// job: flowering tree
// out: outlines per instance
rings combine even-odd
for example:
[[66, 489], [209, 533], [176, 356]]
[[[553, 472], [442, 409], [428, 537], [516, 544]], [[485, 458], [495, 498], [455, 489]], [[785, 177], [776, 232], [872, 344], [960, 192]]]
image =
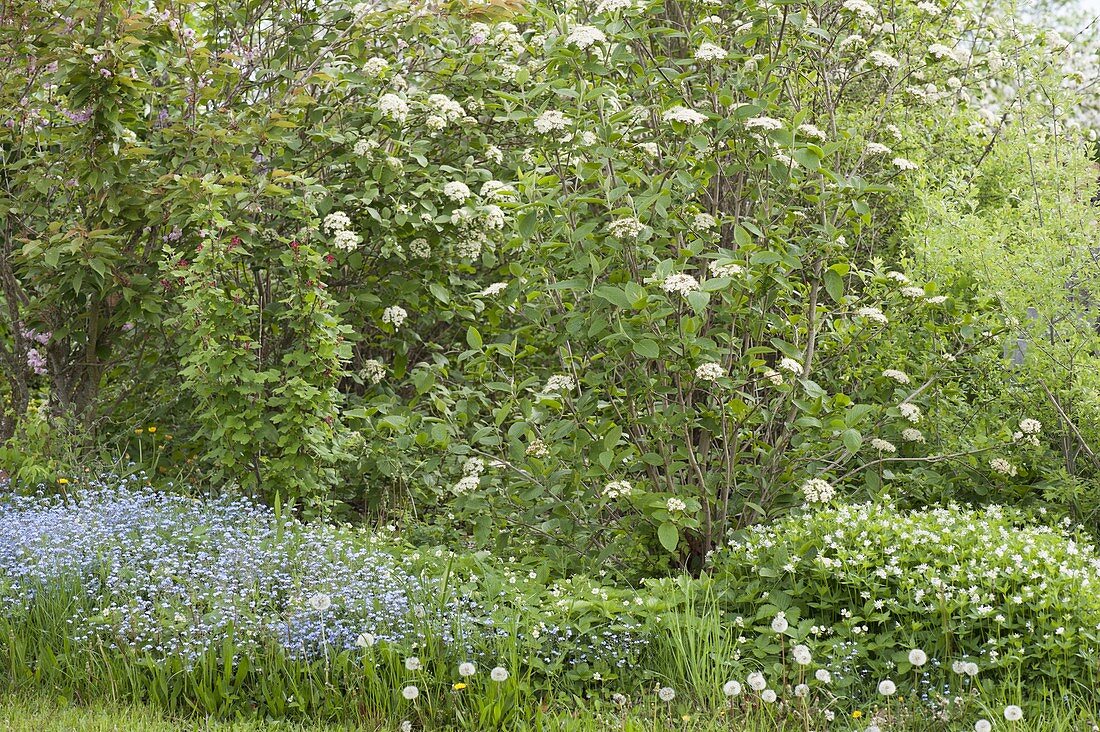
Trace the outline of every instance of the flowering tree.
[[994, 427], [941, 435], [927, 415], [959, 407], [987, 376], [1001, 374], [1002, 312], [961, 280], [926, 284], [902, 272], [917, 191], [981, 166], [1050, 120], [1046, 101], [1013, 96], [1017, 120], [981, 106], [998, 84], [1046, 86], [1056, 72], [986, 14], [924, 1], [879, 8], [857, 0], [800, 5], [604, 2], [567, 8], [486, 5], [459, 17], [412, 8], [239, 1], [211, 7], [165, 2], [144, 13], [79, 2], [70, 11], [16, 4], [27, 52], [3, 82], [9, 109], [5, 147], [4, 353], [9, 433], [36, 389], [46, 387], [55, 413], [124, 438], [149, 407], [128, 394], [169, 394], [172, 408], [156, 415], [184, 437], [181, 457], [199, 460], [208, 478], [267, 492], [384, 508], [395, 503], [469, 523], [478, 541], [542, 540], [564, 560], [622, 558], [662, 547], [670, 558], [695, 565], [730, 531], [840, 491], [878, 492], [887, 481], [921, 483], [945, 460], [981, 467], [985, 476], [1032, 475], [1015, 451], [1038, 449], [1007, 399]]

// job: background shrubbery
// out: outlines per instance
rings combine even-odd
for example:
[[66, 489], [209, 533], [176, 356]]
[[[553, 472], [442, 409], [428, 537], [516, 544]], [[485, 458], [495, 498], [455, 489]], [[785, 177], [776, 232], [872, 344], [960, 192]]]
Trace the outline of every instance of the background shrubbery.
[[[1098, 607], [1094, 601], [1098, 412], [1094, 189], [1090, 42], [1027, 24], [1009, 3], [707, 2], [488, 3], [434, 7], [281, 1], [131, 4], [8, 2], [0, 23], [0, 433], [0, 463], [13, 494], [3, 588], [9, 599], [3, 634], [9, 680], [89, 692], [121, 688], [176, 710], [341, 716], [356, 702], [342, 693], [368, 675], [370, 709], [475, 727], [500, 725], [562, 682], [573, 696], [617, 690], [652, 701], [652, 686], [672, 684], [710, 705], [761, 712], [760, 699], [727, 701], [722, 684], [758, 670], [804, 715], [838, 711], [887, 675], [948, 705], [943, 718], [972, 724], [974, 698], [1094, 682]], [[511, 686], [484, 686], [476, 710], [455, 692], [457, 662], [508, 667]], [[129, 484], [205, 494], [206, 504], [144, 490], [85, 494], [109, 473]], [[420, 707], [399, 695], [411, 655], [426, 661]], [[365, 666], [360, 634], [388, 635]], [[793, 691], [816, 669], [834, 674], [802, 696]], [[924, 672], [907, 667], [909, 645], [933, 657]], [[73, 555], [50, 541], [100, 537]], [[791, 645], [806, 644], [814, 663], [792, 665]], [[981, 677], [948, 673], [954, 663], [980, 663]]]
[[[397, 8], [240, 4], [210, 8], [168, 4], [140, 13], [77, 3], [66, 14], [37, 3], [15, 4], [22, 32], [7, 34], [19, 60], [4, 74], [4, 370], [6, 465], [21, 482], [52, 482], [99, 463], [147, 468], [160, 477], [290, 500], [308, 514], [416, 517], [418, 526], [460, 527], [477, 545], [505, 551], [534, 542], [564, 571], [610, 563], [644, 573], [662, 569], [649, 555], [697, 569], [730, 530], [779, 516], [803, 502], [802, 483], [819, 477], [854, 499], [889, 491], [914, 505], [955, 500], [1063, 504], [1088, 521], [1097, 508], [1082, 486], [1094, 472], [1090, 239], [1093, 175], [1077, 120], [1068, 46], [1058, 34], [1017, 27], [1007, 7], [988, 14], [964, 6], [828, 4], [654, 7], [615, 2], [580, 8], [514, 8], [463, 16]], [[1013, 441], [1011, 425], [1031, 416], [1045, 425], [1037, 446]], [[488, 467], [473, 477], [462, 468], [473, 456]]]

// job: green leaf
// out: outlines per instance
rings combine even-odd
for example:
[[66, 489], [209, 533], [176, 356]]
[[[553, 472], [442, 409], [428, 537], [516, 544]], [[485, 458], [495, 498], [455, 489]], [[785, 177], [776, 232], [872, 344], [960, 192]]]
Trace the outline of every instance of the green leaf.
[[850, 428], [842, 431], [842, 439], [843, 443], [848, 450], [853, 453], [858, 452], [862, 444], [862, 437], [859, 431]]
[[483, 347], [483, 339], [479, 332], [475, 327], [471, 325], [468, 328], [466, 335], [467, 342], [472, 349], [479, 350]]
[[638, 355], [650, 359], [655, 359], [659, 357], [660, 351], [658, 344], [654, 341], [650, 339], [644, 339], [633, 343], [633, 351]]
[[631, 300], [623, 289], [610, 285], [603, 285], [594, 289], [594, 294], [612, 304], [622, 308], [630, 308], [632, 304]]
[[675, 525], [666, 521], [660, 525], [658, 529], [658, 537], [662, 546], [670, 553], [674, 552], [678, 543], [678, 531]]
[[824, 282], [826, 290], [832, 299], [837, 303], [841, 302], [844, 292], [844, 283], [840, 274], [830, 268], [824, 275]]
[[430, 292], [442, 303], [447, 304], [450, 302], [450, 295], [448, 290], [440, 284], [434, 282], [429, 285]]

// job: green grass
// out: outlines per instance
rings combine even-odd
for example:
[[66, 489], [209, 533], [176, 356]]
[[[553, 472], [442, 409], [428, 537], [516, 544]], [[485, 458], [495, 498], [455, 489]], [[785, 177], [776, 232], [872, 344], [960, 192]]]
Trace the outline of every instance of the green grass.
[[[80, 707], [44, 696], [0, 695], [0, 729], [4, 732], [260, 732], [397, 732], [396, 723], [382, 727], [301, 723], [256, 720], [230, 721], [207, 719], [172, 719], [149, 707], [102, 702]], [[518, 732], [743, 732], [798, 732], [806, 728], [795, 720], [779, 723], [766, 713], [749, 720], [740, 715], [733, 721], [720, 714], [706, 713], [693, 715], [661, 714], [657, 720], [642, 710], [630, 714], [624, 721], [606, 707], [580, 707], [576, 711], [541, 714], [535, 709], [529, 710], [530, 717], [506, 728]], [[1094, 716], [1079, 706], [1053, 703], [1044, 704], [1030, 719], [1010, 726], [991, 708], [986, 716], [994, 722], [994, 728], [1019, 732], [1092, 732]], [[890, 732], [970, 732], [973, 723], [947, 725], [928, 716], [878, 724]], [[858, 720], [840, 718], [826, 729], [835, 732], [862, 732], [871, 721], [866, 717]]]
[[359, 731], [382, 732], [376, 727], [321, 725], [303, 725], [285, 722], [194, 720], [172, 720], [148, 707], [113, 705], [105, 702], [83, 707], [39, 697], [5, 696], [0, 698], [0, 729], [4, 732], [251, 732], [343, 732]]

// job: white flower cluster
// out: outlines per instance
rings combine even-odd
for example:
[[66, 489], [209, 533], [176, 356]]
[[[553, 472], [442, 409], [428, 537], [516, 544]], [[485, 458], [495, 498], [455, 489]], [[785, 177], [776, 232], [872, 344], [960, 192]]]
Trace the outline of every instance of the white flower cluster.
[[359, 138], [353, 147], [353, 153], [358, 157], [364, 157], [372, 153], [378, 147], [378, 143], [374, 140], [369, 138]]
[[703, 212], [699, 212], [693, 217], [692, 224], [693, 228], [704, 231], [710, 230], [716, 228], [718, 224], [717, 220], [713, 215]]
[[575, 46], [581, 49], [585, 49], [593, 45], [605, 43], [607, 39], [604, 33], [600, 30], [592, 26], [578, 25], [573, 28], [566, 39], [566, 45]]
[[726, 370], [719, 364], [715, 362], [708, 362], [700, 365], [695, 369], [696, 378], [702, 381], [714, 382], [726, 375]]
[[785, 383], [782, 374], [775, 370], [768, 367], [763, 373], [763, 377], [769, 381], [774, 386], [781, 386]]
[[614, 500], [626, 497], [633, 493], [633, 486], [629, 481], [623, 480], [613, 481], [606, 484], [603, 489], [603, 496], [611, 500]]
[[544, 134], [557, 130], [563, 129], [570, 124], [570, 120], [563, 112], [556, 110], [546, 110], [537, 117], [533, 124], [537, 132]]
[[407, 117], [409, 111], [409, 107], [407, 102], [396, 94], [388, 93], [380, 97], [378, 103], [378, 110], [383, 116], [399, 123], [403, 123]]
[[360, 378], [366, 383], [373, 385], [380, 383], [386, 377], [386, 370], [384, 364], [380, 361], [376, 359], [369, 359], [364, 362], [363, 367], [359, 373]]
[[1006, 459], [998, 457], [990, 460], [989, 465], [993, 471], [1008, 477], [1013, 477], [1018, 475], [1018, 470], [1015, 465], [1014, 465]]
[[884, 313], [878, 308], [868, 306], [866, 307], [862, 307], [857, 310], [856, 314], [861, 317], [875, 322], [884, 325], [888, 323], [888, 320]]
[[484, 461], [476, 457], [471, 457], [464, 462], [463, 467], [463, 477], [454, 485], [452, 489], [455, 493], [460, 495], [469, 493], [480, 487], [480, 476], [484, 472], [485, 466]]
[[919, 166], [915, 163], [903, 157], [896, 157], [892, 160], [892, 164], [901, 171], [910, 171], [918, 169]]
[[477, 293], [479, 296], [486, 297], [496, 296], [508, 288], [508, 282], [495, 282]]
[[798, 126], [797, 131], [801, 133], [805, 138], [821, 141], [825, 140], [826, 136], [824, 131], [812, 124], [808, 123], [804, 123]]
[[908, 402], [906, 402], [899, 405], [899, 411], [902, 417], [915, 425], [920, 422], [922, 418], [921, 410], [919, 406]]
[[675, 106], [662, 113], [662, 119], [667, 123], [677, 122], [689, 125], [699, 125], [707, 120], [706, 116], [694, 110], [681, 106]]
[[821, 503], [827, 503], [832, 500], [835, 495], [835, 488], [826, 480], [819, 478], [813, 478], [808, 480], [803, 484], [801, 489], [805, 499], [808, 504]]
[[685, 511], [687, 508], [686, 502], [681, 499], [674, 497], [667, 499], [666, 508], [671, 513], [677, 513]]
[[379, 78], [387, 72], [390, 66], [389, 62], [385, 59], [380, 57], [372, 57], [363, 65], [363, 73], [367, 76], [374, 78]]
[[905, 372], [895, 369], [887, 369], [882, 372], [882, 376], [895, 381], [901, 384], [910, 384], [910, 377]]
[[542, 390], [543, 393], [549, 394], [553, 393], [572, 392], [576, 387], [576, 383], [572, 376], [559, 374], [557, 375], [552, 375], [547, 381]]
[[896, 58], [885, 52], [880, 50], [876, 50], [868, 53], [868, 59], [871, 64], [879, 68], [890, 69], [896, 69], [900, 67], [900, 63]]
[[744, 273], [743, 267], [735, 263], [718, 261], [712, 261], [708, 267], [709, 271], [712, 276], [718, 278], [731, 278]]
[[351, 223], [350, 218], [342, 211], [334, 211], [325, 218], [322, 228], [333, 237], [333, 246], [343, 251], [351, 251], [357, 248], [361, 241], [357, 233], [350, 229]]
[[874, 19], [878, 14], [877, 10], [869, 3], [865, 0], [846, 0], [841, 6], [846, 10], [856, 15], [866, 19]]
[[450, 181], [444, 185], [443, 192], [445, 196], [456, 203], [461, 204], [470, 197], [471, 192], [468, 186], [464, 183], [460, 181]]
[[772, 131], [782, 129], [783, 125], [782, 121], [766, 116], [760, 116], [746, 119], [744, 123], [747, 129], [759, 129], [767, 131]]
[[802, 364], [790, 357], [783, 357], [779, 363], [779, 368], [796, 375], [802, 375], [804, 371]]
[[426, 125], [431, 129], [437, 131], [444, 129], [449, 124], [465, 118], [466, 112], [460, 104], [445, 95], [436, 93], [429, 96], [426, 103], [432, 111], [426, 121]]
[[645, 226], [636, 217], [626, 217], [612, 221], [608, 225], [608, 232], [614, 237], [623, 240], [633, 240], [638, 238], [645, 230]]
[[883, 144], [876, 142], [868, 142], [864, 148], [869, 155], [887, 155], [893, 152], [891, 148]]
[[403, 308], [399, 306], [391, 306], [384, 309], [382, 317], [382, 322], [386, 324], [391, 324], [395, 330], [399, 329], [408, 317], [407, 311]]
[[872, 448], [881, 453], [888, 454], [896, 453], [897, 449], [894, 444], [886, 440], [879, 438], [873, 438], [870, 442]]
[[725, 49], [710, 42], [703, 42], [695, 52], [694, 57], [696, 61], [707, 62], [720, 61], [728, 58], [728, 53]]
[[917, 443], [925, 443], [925, 436], [918, 430], [914, 428], [906, 428], [901, 431], [901, 436], [903, 441]]
[[634, 9], [636, 0], [600, 0], [595, 9], [596, 14], [608, 14], [621, 11]]
[[697, 280], [690, 275], [682, 273], [676, 273], [668, 276], [661, 284], [661, 288], [668, 293], [677, 293], [685, 296], [692, 292], [698, 291], [700, 286]]

